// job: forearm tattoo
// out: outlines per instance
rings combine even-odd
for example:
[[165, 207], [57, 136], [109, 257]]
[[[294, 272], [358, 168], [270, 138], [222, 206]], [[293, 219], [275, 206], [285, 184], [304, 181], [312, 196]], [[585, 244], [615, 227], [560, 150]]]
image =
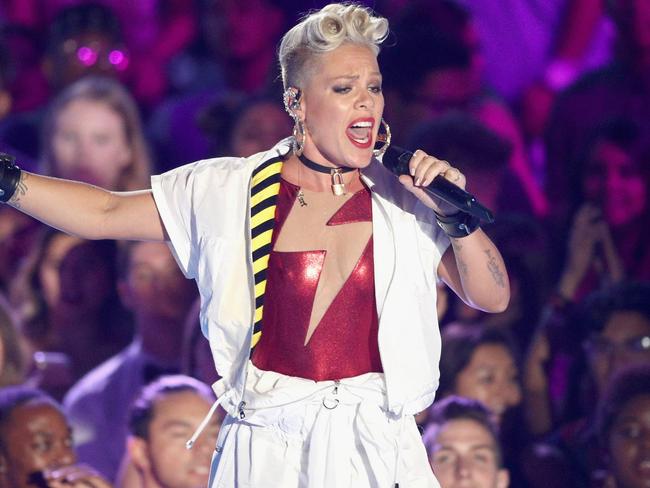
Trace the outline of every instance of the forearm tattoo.
[[464, 260], [460, 256], [458, 252], [462, 250], [463, 246], [461, 243], [460, 239], [451, 239], [454, 249], [456, 258], [456, 262], [459, 273], [462, 278], [466, 279], [468, 275], [468, 266]]
[[492, 276], [494, 281], [499, 287], [504, 288], [506, 287], [504, 273], [501, 271], [498, 263], [496, 257], [491, 253], [493, 252], [489, 249], [484, 250], [488, 260], [487, 265], [488, 269]]
[[14, 193], [8, 202], [10, 205], [17, 209], [21, 208], [20, 200], [26, 193], [28, 188], [27, 183], [28, 174], [23, 171], [21, 173], [19, 182]]

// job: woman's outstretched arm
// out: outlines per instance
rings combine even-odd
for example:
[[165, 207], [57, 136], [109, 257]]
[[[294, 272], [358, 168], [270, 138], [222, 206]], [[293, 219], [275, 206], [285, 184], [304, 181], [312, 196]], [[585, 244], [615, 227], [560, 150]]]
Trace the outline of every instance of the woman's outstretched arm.
[[7, 203], [12, 206], [46, 224], [73, 235], [88, 239], [117, 239], [162, 241], [166, 239], [164, 227], [157, 210], [151, 190], [132, 192], [111, 192], [89, 184], [43, 176], [21, 171], [19, 181], [15, 191]]

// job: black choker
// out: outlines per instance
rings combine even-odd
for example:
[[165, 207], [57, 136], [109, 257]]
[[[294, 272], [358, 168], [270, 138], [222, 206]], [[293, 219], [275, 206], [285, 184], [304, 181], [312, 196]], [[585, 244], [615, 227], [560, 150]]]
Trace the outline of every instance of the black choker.
[[332, 174], [333, 171], [343, 173], [347, 173], [352, 171], [357, 168], [346, 167], [342, 167], [338, 168], [325, 166], [317, 163], [304, 156], [304, 154], [297, 156], [301, 162], [308, 168], [318, 172], [328, 174]]
[[354, 170], [357, 168], [345, 167], [335, 168], [322, 165], [314, 162], [301, 154], [298, 157], [302, 164], [315, 171], [331, 175], [331, 184], [332, 192], [337, 196], [345, 195], [345, 183], [343, 179], [343, 174]]

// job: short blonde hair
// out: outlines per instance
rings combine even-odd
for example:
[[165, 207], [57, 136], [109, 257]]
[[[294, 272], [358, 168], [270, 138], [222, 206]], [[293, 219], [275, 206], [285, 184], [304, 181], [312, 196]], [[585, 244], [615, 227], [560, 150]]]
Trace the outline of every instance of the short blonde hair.
[[377, 55], [379, 51], [379, 46], [388, 35], [388, 23], [387, 19], [374, 14], [372, 10], [364, 6], [353, 4], [343, 4], [335, 3], [326, 6], [320, 10], [309, 13], [295, 26], [284, 35], [279, 48], [279, 59], [283, 83], [285, 90], [291, 86], [299, 86], [305, 71], [306, 66], [312, 60], [313, 56], [334, 50], [344, 43], [352, 43], [366, 46]]

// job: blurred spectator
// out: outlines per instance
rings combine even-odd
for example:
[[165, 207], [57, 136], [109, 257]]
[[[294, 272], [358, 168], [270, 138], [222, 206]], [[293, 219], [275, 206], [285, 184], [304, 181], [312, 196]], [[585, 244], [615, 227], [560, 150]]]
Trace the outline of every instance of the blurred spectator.
[[27, 359], [27, 349], [22, 336], [18, 328], [18, 321], [5, 298], [0, 295], [0, 388], [10, 385], [21, 384], [24, 380], [26, 375]]
[[207, 384], [212, 385], [220, 378], [215, 369], [209, 342], [202, 332], [200, 320], [200, 299], [197, 299], [189, 311], [184, 326], [184, 333], [181, 354], [181, 371], [182, 373], [195, 378]]
[[455, 323], [447, 326], [442, 333], [442, 354], [440, 364], [440, 383], [437, 395], [439, 399], [449, 395], [456, 395], [479, 400], [491, 410], [499, 423], [507, 411], [520, 404], [522, 399], [519, 381], [519, 370], [513, 345], [504, 333], [495, 329], [488, 329], [478, 324], [467, 325]]
[[[200, 0], [199, 5], [200, 37], [198, 45], [179, 56], [171, 65], [172, 84], [178, 85], [178, 93], [160, 105], [152, 114], [148, 131], [155, 149], [158, 170], [162, 172], [186, 162], [210, 157], [214, 141], [201, 130], [199, 120], [210, 107], [228, 100], [233, 94], [249, 96], [262, 92], [273, 83], [279, 83], [278, 69], [275, 63], [275, 50], [286, 21], [285, 13], [274, 0], [255, 0], [247, 2], [238, 2], [234, 0]], [[219, 136], [218, 143], [222, 146], [224, 138]]]
[[26, 336], [32, 345], [32, 350], [48, 350], [53, 344], [49, 335], [48, 314], [60, 299], [60, 282], [59, 271], [62, 260], [71, 248], [83, 242], [81, 239], [53, 230], [47, 230], [41, 227], [39, 237], [26, 260], [21, 267], [11, 286], [10, 300], [23, 322], [23, 329]]
[[442, 330], [442, 353], [440, 363], [440, 382], [436, 398], [444, 398], [449, 395], [456, 395], [477, 400], [490, 409], [500, 427], [500, 432], [504, 454], [504, 462], [510, 472], [513, 485], [518, 486], [521, 481], [520, 470], [520, 457], [522, 448], [529, 442], [526, 428], [522, 418], [522, 393], [519, 377], [520, 371], [516, 349], [507, 332], [492, 328], [487, 328], [482, 324], [469, 324], [451, 323]]
[[[650, 218], [650, 126], [642, 126], [627, 117], [605, 122], [591, 133], [578, 166], [579, 180], [576, 187], [574, 208], [578, 208], [576, 219], [580, 219], [580, 212], [590, 213], [590, 229], [580, 229], [587, 240], [590, 233], [595, 235], [593, 244], [583, 247], [596, 254], [596, 259], [602, 261], [600, 270], [585, 270], [590, 272], [599, 271], [601, 280], [606, 282], [619, 281], [625, 276], [629, 279], [650, 279], [650, 228], [646, 225]], [[584, 210], [588, 204], [592, 210]]]
[[430, 420], [423, 436], [423, 441], [427, 450], [432, 468], [442, 488], [470, 487], [474, 488], [507, 488], [509, 484], [509, 471], [503, 467], [503, 458], [499, 442], [497, 426], [492, 417], [491, 412], [478, 401], [465, 398], [452, 396], [437, 402], [430, 408]]
[[575, 164], [594, 129], [609, 120], [628, 118], [642, 126], [647, 123], [647, 115], [650, 109], [650, 43], [646, 42], [650, 34], [650, 4], [645, 0], [609, 0], [607, 4], [618, 31], [615, 59], [607, 66], [584, 76], [567, 90], [558, 96], [549, 121], [546, 134], [548, 172], [546, 180], [546, 192], [553, 204], [552, 213], [557, 217], [566, 216], [571, 202], [572, 190], [579, 180], [578, 176], [582, 168]]
[[382, 57], [391, 68], [385, 72], [385, 82], [387, 89], [386, 120], [395, 127], [394, 134], [401, 138], [408, 136], [414, 124], [443, 115], [451, 110], [459, 110], [471, 114], [511, 145], [508, 162], [513, 175], [518, 179], [525, 198], [536, 215], [543, 216], [547, 213], [547, 203], [540, 186], [533, 176], [520, 127], [506, 104], [493, 96], [488, 95], [481, 81], [482, 63], [477, 44], [472, 20], [466, 11], [455, 2], [446, 0], [412, 2], [393, 26], [397, 45], [387, 49]]
[[511, 145], [479, 121], [476, 117], [465, 112], [451, 111], [415, 126], [408, 140], [408, 147], [418, 148], [441, 159], [450, 161], [464, 173], [471, 185], [467, 190], [477, 197], [480, 202], [497, 213], [532, 213], [532, 209], [519, 181], [507, 165], [511, 154]]
[[[20, 50], [19, 34], [0, 24], [0, 153], [8, 153], [16, 158], [20, 167], [30, 171], [36, 169], [34, 159], [27, 156], [16, 148], [16, 139], [19, 143], [19, 148], [34, 141], [35, 131], [31, 134], [31, 138], [22, 134], [12, 132], [4, 119], [9, 116], [12, 110], [20, 110], [20, 93], [17, 93], [17, 85], [24, 86], [30, 84], [30, 76], [26, 73], [22, 72], [20, 63], [27, 63], [29, 56]], [[33, 95], [38, 91], [35, 87], [30, 87], [30, 91]], [[27, 144], [20, 143], [26, 140]], [[38, 102], [43, 103], [44, 99]]]
[[132, 329], [117, 296], [116, 245], [114, 241], [87, 241], [54, 231], [45, 231], [42, 239], [17, 277], [12, 290], [12, 300], [23, 322], [24, 331], [33, 353], [40, 351], [36, 381], [39, 386], [58, 398], [70, 387], [73, 382], [99, 363], [112, 355], [128, 342]]
[[137, 108], [132, 98], [123, 86], [107, 78], [88, 77], [70, 85], [53, 101], [43, 127], [43, 151], [42, 162], [44, 172], [58, 177], [74, 179], [94, 184], [112, 190], [132, 190], [148, 188], [151, 166]]
[[211, 107], [201, 120], [201, 124], [204, 130], [213, 141], [213, 156], [219, 156], [229, 155], [241, 157], [246, 157], [265, 150], [292, 133], [291, 121], [282, 107], [281, 101], [265, 95], [235, 100], [228, 99]]
[[54, 487], [66, 486], [72, 488], [79, 488], [90, 486], [98, 488], [110, 488], [109, 484], [89, 466], [77, 464], [72, 444], [72, 434], [71, 429], [59, 406], [49, 397], [39, 390], [18, 386], [12, 387], [0, 388], [0, 485], [7, 488]]
[[[650, 470], [648, 466], [648, 447], [650, 440], [650, 364], [645, 364], [621, 372], [610, 382], [606, 392], [599, 402], [598, 434], [607, 462], [603, 485], [604, 487], [639, 488], [650, 486]], [[591, 475], [597, 475], [601, 472], [595, 471]]]
[[[600, 455], [595, 441], [594, 406], [602, 396], [608, 383], [622, 370], [631, 366], [650, 363], [650, 283], [625, 283], [591, 294], [577, 307], [562, 310], [563, 321], [543, 322], [536, 341], [545, 353], [528, 360], [526, 376], [527, 391], [533, 389], [539, 398], [533, 409], [527, 412], [528, 419], [546, 419], [546, 425], [532, 425], [540, 434], [561, 421], [560, 426], [547, 441], [554, 449], [559, 449], [563, 462], [557, 466], [558, 472], [556, 479], [566, 478], [566, 472], [570, 473], [569, 486], [588, 486], [590, 468], [597, 463]], [[585, 365], [576, 356], [576, 336], [584, 338], [581, 345], [585, 353]], [[560, 379], [559, 385], [553, 384], [559, 373], [574, 380], [568, 384]], [[581, 333], [570, 336], [570, 329], [580, 328]], [[561, 386], [574, 391], [553, 392]], [[529, 459], [529, 465], [534, 467], [539, 459]], [[570, 401], [572, 393], [578, 400]], [[559, 397], [564, 402], [558, 402], [555, 396]]]
[[[41, 225], [38, 221], [8, 206], [1, 206], [0, 211], [0, 291], [9, 295], [12, 282], [16, 279], [20, 269], [38, 240]], [[19, 161], [18, 165], [22, 167]]]
[[[98, 75], [111, 77], [126, 81], [128, 76], [129, 56], [122, 39], [118, 20], [110, 9], [95, 3], [87, 3], [68, 7], [61, 10], [51, 24], [45, 45], [46, 49], [42, 63], [43, 68], [49, 87], [50, 95], [56, 94], [75, 81], [87, 75]], [[28, 112], [14, 114], [3, 122], [0, 128], [0, 138], [35, 160], [40, 152], [38, 133], [44, 117], [44, 107], [39, 106]]]
[[277, 43], [288, 19], [281, 2], [274, 0], [253, 0], [239, 3], [235, 0], [199, 0], [197, 15], [199, 30], [199, 37], [196, 44], [175, 59], [173, 63], [172, 82], [180, 93], [214, 88], [225, 83], [229, 89], [250, 94], [263, 90], [277, 73], [275, 66], [275, 52]]
[[47, 48], [45, 69], [54, 93], [58, 92], [83, 77], [90, 75], [106, 76], [126, 81], [129, 73], [130, 56], [123, 39], [122, 31], [119, 20], [111, 9], [99, 3], [88, 2], [81, 4], [68, 6], [59, 11], [51, 24]]
[[214, 414], [206, 429], [201, 434], [190, 450], [185, 445], [208, 413], [215, 398], [211, 390], [207, 385], [187, 376], [177, 375], [162, 377], [144, 388], [134, 402], [129, 415], [129, 430], [128, 449], [124, 459], [123, 469], [116, 485], [121, 488], [191, 488], [208, 485], [211, 458], [216, 444], [217, 436], [223, 415], [223, 411]]
[[196, 288], [193, 282], [185, 279], [166, 244], [161, 242], [134, 242], [127, 245], [122, 255], [120, 293], [123, 303], [133, 312], [136, 329], [136, 337], [128, 347], [90, 372], [71, 388], [64, 400], [64, 405], [75, 430], [75, 441], [80, 459], [91, 464], [109, 479], [114, 479], [123, 453], [127, 431], [128, 407], [142, 386], [159, 376], [179, 371], [184, 319], [196, 297]]
[[[37, 109], [46, 104], [50, 91], [47, 80], [42, 66], [44, 51], [43, 37], [39, 30], [8, 22], [0, 26], [1, 43], [5, 45], [6, 53], [5, 65], [0, 70], [0, 75], [11, 97], [10, 109], [15, 113], [29, 112]], [[4, 117], [0, 116], [0, 120]]]

